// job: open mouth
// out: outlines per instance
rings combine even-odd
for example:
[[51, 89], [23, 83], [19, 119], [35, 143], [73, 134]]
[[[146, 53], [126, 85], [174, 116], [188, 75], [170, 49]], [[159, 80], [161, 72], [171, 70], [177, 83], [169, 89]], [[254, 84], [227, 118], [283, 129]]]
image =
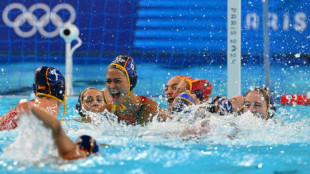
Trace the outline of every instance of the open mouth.
[[114, 101], [119, 99], [121, 94], [120, 92], [112, 92], [111, 95]]
[[175, 98], [170, 98], [166, 101], [169, 103], [173, 103], [174, 99]]

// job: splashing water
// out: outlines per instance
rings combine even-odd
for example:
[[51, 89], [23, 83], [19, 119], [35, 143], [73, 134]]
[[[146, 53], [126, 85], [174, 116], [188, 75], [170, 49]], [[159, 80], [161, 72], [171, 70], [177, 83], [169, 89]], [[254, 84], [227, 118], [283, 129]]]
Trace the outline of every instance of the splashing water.
[[288, 122], [280, 117], [276, 117], [267, 121], [256, 117], [252, 113], [248, 112], [237, 116], [233, 115], [221, 116], [207, 112], [203, 110], [199, 110], [197, 106], [189, 107], [190, 112], [182, 113], [178, 113], [174, 115], [174, 119], [166, 122], [159, 122], [155, 119], [147, 125], [143, 126], [128, 126], [117, 122], [116, 116], [107, 112], [101, 113], [89, 113], [92, 120], [91, 124], [81, 123], [76, 123], [76, 126], [64, 124], [65, 129], [68, 130], [69, 135], [76, 137], [82, 134], [89, 134], [97, 139], [113, 144], [120, 145], [128, 140], [135, 141], [133, 140], [155, 143], [160, 143], [177, 140], [183, 141], [185, 140], [189, 141], [194, 138], [195, 140], [199, 139], [199, 143], [203, 144], [242, 145], [253, 145], [257, 146], [270, 145], [277, 145], [281, 144], [286, 145], [292, 143], [310, 143], [309, 129], [310, 120], [307, 118], [293, 122]]
[[[67, 134], [73, 141], [82, 134], [87, 134], [94, 137], [99, 144], [108, 144], [109, 146], [100, 146], [101, 157], [84, 159], [68, 163], [59, 162], [54, 157], [58, 155], [53, 145], [51, 134], [34, 116], [22, 116], [16, 131], [8, 131], [5, 135], [9, 133], [16, 137], [15, 141], [7, 147], [2, 149], [3, 153], [1, 156], [0, 167], [4, 168], [7, 165], [15, 165], [8, 160], [22, 161], [22, 163], [44, 161], [40, 163], [44, 166], [44, 171], [53, 171], [57, 170], [74, 172], [81, 171], [124, 173], [124, 168], [130, 173], [150, 173], [154, 170], [155, 166], [163, 168], [162, 172], [183, 172], [188, 173], [193, 170], [204, 171], [216, 171], [224, 165], [232, 169], [243, 169], [247, 166], [249, 170], [261, 169], [269, 173], [277, 165], [279, 171], [284, 171], [291, 166], [298, 166], [298, 170], [306, 171], [305, 167], [310, 159], [306, 156], [298, 154], [307, 150], [307, 146], [310, 142], [310, 119], [302, 115], [290, 120], [290, 115], [296, 115], [294, 110], [283, 108], [279, 109], [279, 116], [267, 121], [256, 117], [248, 112], [237, 116], [233, 115], [221, 116], [204, 111], [195, 106], [191, 106], [185, 113], [174, 114], [174, 119], [161, 123], [155, 119], [146, 126], [128, 126], [117, 122], [117, 117], [107, 112], [90, 114], [93, 123], [82, 123], [78, 121], [78, 114], [70, 112], [70, 117], [61, 124]], [[19, 170], [37, 170], [37, 166], [27, 167], [18, 167]]]
[[45, 128], [42, 122], [37, 119], [34, 115], [23, 114], [18, 122], [18, 126], [17, 130], [18, 134], [14, 142], [7, 147], [3, 148], [3, 154], [1, 154], [0, 158], [4, 158], [24, 162], [37, 162], [53, 157], [57, 156], [57, 152], [53, 144], [52, 138], [51, 131]]

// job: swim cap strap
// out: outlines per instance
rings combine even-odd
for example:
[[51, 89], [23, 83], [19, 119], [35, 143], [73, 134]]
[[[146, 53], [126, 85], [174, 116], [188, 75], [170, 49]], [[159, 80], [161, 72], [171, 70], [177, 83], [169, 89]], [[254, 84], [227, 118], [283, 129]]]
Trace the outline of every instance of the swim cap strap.
[[[125, 98], [121, 104], [119, 105], [117, 105], [113, 104], [112, 107], [112, 112], [115, 112], [116, 110], [120, 110], [122, 113], [126, 108], [123, 104], [129, 96], [130, 92], [131, 92], [130, 89], [130, 85], [131, 87], [129, 76], [126, 69], [122, 66], [118, 64], [114, 63], [112, 63], [108, 66], [107, 70], [108, 69], [112, 66], [114, 66], [119, 69], [123, 71], [125, 74], [126, 75], [129, 86], [128, 91]], [[128, 59], [127, 60], [125, 64], [126, 65], [127, 65]]]
[[174, 99], [177, 99], [178, 98], [188, 102], [190, 106], [191, 105], [194, 104], [192, 103], [194, 102], [186, 98], [182, 97], [177, 97]]
[[192, 91], [193, 89], [193, 83], [197, 82], [198, 81], [200, 80], [198, 79], [186, 78], [188, 79], [184, 79], [187, 84], [189, 87], [189, 92], [192, 93], [194, 92]]
[[107, 69], [111, 68], [111, 66], [114, 66], [118, 69], [122, 70], [125, 74], [129, 85], [128, 92], [129, 94], [131, 86], [131, 85], [129, 76], [127, 71], [124, 67], [120, 65], [115, 63], [111, 63], [108, 67]]
[[58, 69], [52, 67], [40, 66], [35, 72], [35, 81], [33, 85], [34, 93], [35, 91], [36, 96], [43, 96], [55, 99], [59, 102], [64, 104], [64, 108], [63, 115], [61, 121], [63, 120], [66, 110], [66, 92], [67, 94], [66, 87], [65, 78]]
[[244, 108], [244, 106], [243, 106], [239, 108], [238, 109], [236, 112], [237, 113], [241, 112]]
[[44, 96], [52, 98], [58, 101], [59, 102], [64, 104], [64, 108], [62, 118], [60, 121], [61, 123], [63, 120], [64, 116], [66, 112], [66, 101], [65, 100], [63, 101], [54, 96], [48, 94], [42, 93], [37, 93], [36, 96], [41, 95], [39, 96]]
[[[114, 61], [109, 65], [107, 69], [114, 68], [118, 69], [124, 72], [126, 76], [129, 86], [128, 91], [125, 98], [120, 105], [112, 105], [112, 112], [114, 112], [117, 110], [123, 112], [126, 108], [123, 103], [126, 101], [130, 94], [130, 93], [136, 84], [137, 80], [136, 77], [137, 79], [136, 73], [134, 73], [135, 75], [134, 81], [132, 82], [131, 83], [131, 79], [133, 79], [132, 75], [133, 75], [131, 71], [136, 71], [135, 65], [133, 63], [133, 59], [130, 57], [128, 57], [118, 56], [115, 61]], [[129, 72], [131, 75], [131, 77], [130, 77], [126, 68], [129, 61], [131, 60], [131, 65], [133, 65], [133, 67], [129, 66]], [[122, 63], [120, 62], [124, 62], [124, 64]]]
[[187, 94], [185, 93], [180, 94], [178, 97], [175, 98], [171, 108], [171, 113], [174, 113], [174, 111], [180, 112], [181, 111], [185, 108], [185, 104], [187, 106], [193, 105], [191, 104], [195, 103], [193, 99]]
[[270, 101], [271, 99], [270, 98], [269, 91], [264, 89], [265, 88], [260, 88], [259, 86], [258, 90], [259, 89], [265, 93], [267, 95], [268, 99], [267, 107], [266, 120], [269, 119], [269, 115]]
[[88, 88], [87, 88], [81, 92], [80, 97], [80, 103], [82, 107], [83, 104], [83, 96], [85, 92]]
[[107, 105], [108, 104], [107, 97], [107, 89], [105, 88], [103, 92], [104, 96], [104, 101]]
[[121, 104], [119, 105], [113, 104], [112, 107], [112, 113], [113, 113], [118, 110], [122, 113], [126, 108], [127, 107], [123, 104], [129, 96], [129, 94], [127, 94], [125, 98]]

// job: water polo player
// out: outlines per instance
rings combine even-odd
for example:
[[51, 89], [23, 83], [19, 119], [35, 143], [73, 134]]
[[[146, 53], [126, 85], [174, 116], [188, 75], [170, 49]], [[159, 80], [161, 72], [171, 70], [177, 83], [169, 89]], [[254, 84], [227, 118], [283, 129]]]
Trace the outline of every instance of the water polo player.
[[176, 92], [178, 84], [183, 80], [187, 78], [191, 78], [190, 77], [184, 76], [175, 76], [173, 77], [169, 80], [165, 86], [165, 98], [167, 102], [168, 108], [168, 112], [171, 113], [172, 104], [175, 98], [173, 96], [174, 93]]
[[179, 95], [184, 92], [189, 92], [190, 94], [194, 94], [195, 96], [194, 98], [195, 104], [199, 104], [207, 100], [210, 96], [212, 92], [212, 86], [210, 82], [206, 80], [202, 79], [197, 79], [187, 78], [183, 80], [182, 80], [177, 87], [177, 89], [175, 93], [174, 92], [173, 97], [177, 97]]
[[268, 90], [265, 89], [260, 87], [258, 87], [252, 90], [249, 90], [245, 96], [244, 107], [244, 112], [250, 111], [251, 112], [256, 116], [266, 120], [273, 117], [274, 116], [276, 111], [276, 107], [274, 103], [273, 99]]
[[111, 112], [118, 116], [118, 121], [123, 122], [134, 125], [138, 124], [142, 125], [147, 123], [151, 121], [154, 116], [159, 116], [160, 120], [165, 120], [169, 116], [161, 109], [156, 102], [146, 97], [136, 95], [132, 91], [136, 85], [138, 79], [136, 66], [134, 60], [130, 57], [120, 55], [109, 65], [107, 69], [106, 82], [106, 91], [111, 97], [111, 101], [106, 101], [112, 104], [112, 108]]
[[172, 115], [173, 113], [180, 112], [184, 111], [185, 108], [192, 105], [195, 105], [195, 101], [194, 100], [195, 96], [193, 94], [187, 93], [183, 93], [181, 94], [175, 98], [173, 103], [172, 104], [171, 111]]
[[84, 121], [91, 122], [91, 120], [89, 116], [88, 117], [88, 112], [102, 112], [106, 107], [104, 100], [104, 96], [103, 92], [98, 89], [93, 87], [89, 87], [82, 91], [78, 99], [78, 103], [76, 104], [76, 108], [78, 112]]
[[211, 94], [212, 90], [212, 86], [211, 83], [206, 80], [200, 79], [199, 79], [186, 78], [181, 81], [177, 87], [177, 89], [173, 95], [174, 98], [175, 96], [175, 100], [171, 109], [171, 112], [178, 112], [182, 111], [185, 107], [194, 104], [200, 104], [204, 101], [208, 99]]
[[[59, 155], [62, 159], [68, 160], [72, 160], [84, 158], [94, 154], [94, 155], [99, 154], [99, 148], [96, 141], [91, 137], [87, 135], [80, 136], [75, 143], [67, 136], [60, 123], [51, 113], [35, 104], [34, 102], [28, 101], [20, 102], [16, 107], [16, 111], [18, 115], [26, 114], [26, 113], [35, 115], [38, 119], [42, 121], [45, 127], [52, 130], [52, 137], [57, 148]], [[47, 138], [45, 137], [36, 137], [39, 138]], [[22, 115], [25, 116], [27, 115]]]
[[[66, 93], [65, 78], [62, 74], [58, 69], [52, 67], [40, 66], [35, 72], [35, 80], [33, 85], [33, 89], [36, 96], [36, 98], [32, 100], [32, 102], [42, 108], [46, 109], [50, 114], [56, 118], [58, 115], [61, 103], [64, 103], [64, 108], [63, 117], [64, 117], [66, 106]], [[0, 117], [0, 130], [6, 130], [15, 129], [17, 126], [17, 121], [19, 120], [19, 116], [17, 115], [16, 108], [13, 108], [7, 113]]]

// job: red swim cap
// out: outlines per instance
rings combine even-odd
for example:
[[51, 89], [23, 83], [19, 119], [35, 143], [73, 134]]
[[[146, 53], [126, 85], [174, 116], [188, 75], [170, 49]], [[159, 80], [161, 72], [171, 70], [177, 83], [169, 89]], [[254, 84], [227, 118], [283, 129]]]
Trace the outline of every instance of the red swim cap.
[[207, 100], [210, 96], [212, 92], [212, 88], [213, 90], [211, 83], [209, 81], [202, 79], [197, 79], [187, 78], [185, 80], [189, 88], [190, 93], [195, 94], [196, 94], [197, 98], [201, 101]]
[[173, 76], [182, 80], [191, 79], [191, 77], [187, 76]]

